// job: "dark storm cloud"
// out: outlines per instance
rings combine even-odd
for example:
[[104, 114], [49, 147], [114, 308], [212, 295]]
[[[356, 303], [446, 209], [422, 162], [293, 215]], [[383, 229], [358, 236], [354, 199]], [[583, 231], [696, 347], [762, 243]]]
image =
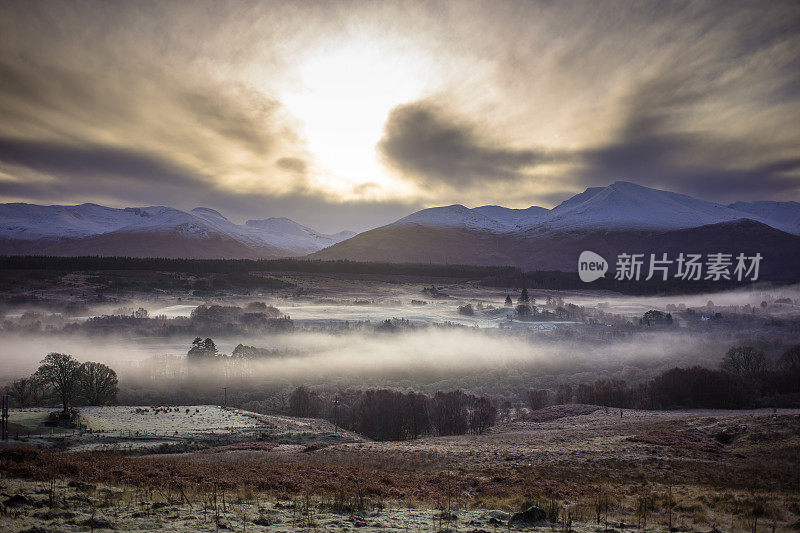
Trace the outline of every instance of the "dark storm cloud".
[[480, 135], [480, 127], [452, 118], [440, 106], [428, 101], [421, 101], [396, 107], [391, 113], [386, 124], [384, 135], [379, 145], [379, 150], [387, 163], [426, 186], [441, 186], [458, 187], [489, 184], [493, 181], [513, 181], [526, 177], [524, 169], [564, 159], [564, 154], [556, 154], [534, 149], [513, 149], [495, 145]]

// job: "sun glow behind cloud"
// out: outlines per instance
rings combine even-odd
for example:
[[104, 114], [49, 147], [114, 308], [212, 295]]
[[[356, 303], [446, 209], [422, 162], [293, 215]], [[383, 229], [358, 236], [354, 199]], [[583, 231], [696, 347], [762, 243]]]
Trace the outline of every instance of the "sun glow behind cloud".
[[[183, 209], [207, 204], [238, 220], [284, 215], [318, 228], [362, 230], [391, 222], [414, 210], [439, 205], [552, 206], [583, 189], [624, 179], [720, 202], [800, 198], [799, 84], [800, 14], [796, 0], [730, 7], [725, 1], [688, 2], [679, 9], [605, 1], [576, 5], [547, 1], [435, 2], [205, 2], [110, 3], [92, 0], [75, 3], [35, 0], [0, 5], [0, 201], [22, 201], [42, 204], [95, 202], [123, 206], [162, 203]], [[428, 112], [399, 114], [402, 109]]]
[[426, 88], [427, 58], [408, 49], [362, 38], [319, 51], [298, 66], [295, 83], [279, 97], [288, 110], [302, 122], [302, 132], [308, 147], [318, 166], [315, 173], [315, 186], [343, 199], [362, 197], [366, 194], [379, 198], [384, 196], [410, 193], [410, 185], [392, 178], [379, 161], [376, 146], [382, 135], [386, 120], [391, 110], [397, 105], [420, 98]]

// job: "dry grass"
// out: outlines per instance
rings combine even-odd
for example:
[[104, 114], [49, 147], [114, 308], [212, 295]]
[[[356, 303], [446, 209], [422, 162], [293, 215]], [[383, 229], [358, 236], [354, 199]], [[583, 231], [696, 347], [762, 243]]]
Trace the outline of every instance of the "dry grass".
[[[534, 503], [547, 509], [566, 530], [569, 523], [636, 524], [649, 527], [683, 526], [692, 530], [749, 530], [755, 522], [759, 530], [785, 530], [800, 519], [800, 419], [795, 415], [674, 415], [626, 413], [623, 419], [598, 413], [540, 423], [496, 428], [492, 435], [426, 439], [409, 443], [329, 443], [309, 446], [248, 443], [183, 454], [133, 457], [119, 454], [91, 452], [57, 453], [22, 447], [8, 447], [0, 457], [0, 469], [5, 476], [33, 480], [69, 479], [84, 484], [104, 483], [175, 496], [182, 490], [193, 501], [207, 499], [214, 489], [238, 500], [265, 498], [297, 501], [296, 509], [308, 511], [304, 519], [315, 520], [309, 498], [314, 499], [328, 511], [357, 509], [383, 501], [437, 508], [445, 518], [458, 510], [493, 509], [516, 511]], [[724, 445], [713, 436], [729, 425], [738, 428], [735, 440]], [[587, 441], [586, 434], [603, 436], [599, 442]]]
[[638, 435], [628, 438], [629, 441], [668, 447], [699, 451], [711, 453], [718, 453], [722, 451], [723, 447], [721, 443], [710, 436], [694, 431], [684, 431], [674, 432], [666, 430], [657, 430], [642, 435]]

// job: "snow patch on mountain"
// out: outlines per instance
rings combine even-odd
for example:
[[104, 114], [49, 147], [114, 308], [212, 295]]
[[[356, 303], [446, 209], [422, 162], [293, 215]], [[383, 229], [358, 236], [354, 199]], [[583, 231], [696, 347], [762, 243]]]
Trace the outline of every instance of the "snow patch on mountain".
[[255, 232], [274, 245], [282, 248], [294, 250], [298, 253], [306, 254], [330, 246], [355, 235], [355, 233], [346, 231], [331, 235], [323, 234], [285, 217], [273, 217], [268, 219], [256, 220], [248, 220], [244, 227]]
[[211, 208], [203, 207], [196, 207], [190, 211], [190, 213], [201, 218], [208, 220], [218, 220], [227, 221], [229, 220], [219, 212]]
[[0, 237], [27, 240], [35, 240], [45, 238], [80, 238], [118, 230], [136, 222], [141, 217], [136, 213], [89, 203], [74, 206], [54, 205], [45, 206], [21, 203], [0, 204]]
[[425, 209], [414, 213], [397, 221], [392, 225], [420, 224], [418, 225], [448, 228], [462, 228], [502, 233], [514, 229], [507, 224], [489, 217], [477, 211], [458, 204], [448, 206]]
[[488, 205], [472, 209], [472, 211], [478, 213], [503, 224], [509, 228], [519, 228], [530, 224], [534, 221], [546, 215], [550, 212], [548, 209], [537, 206], [532, 206], [525, 209], [515, 209], [494, 205]]

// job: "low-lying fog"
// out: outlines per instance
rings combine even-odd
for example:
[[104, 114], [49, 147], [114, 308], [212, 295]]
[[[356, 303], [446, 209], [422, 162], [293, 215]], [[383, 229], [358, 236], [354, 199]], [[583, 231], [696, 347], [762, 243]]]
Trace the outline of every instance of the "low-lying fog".
[[[233, 340], [218, 340], [217, 345], [221, 353], [230, 354], [237, 343], [275, 350], [276, 356], [248, 363], [251, 374], [263, 380], [323, 381], [327, 379], [362, 376], [415, 379], [442, 378], [449, 376], [479, 375], [488, 370], [523, 371], [547, 374], [613, 371], [616, 377], [635, 379], [642, 378], [667, 365], [716, 364], [724, 352], [709, 346], [700, 338], [678, 333], [648, 333], [636, 339], [601, 344], [538, 341], [494, 330], [458, 329], [427, 329], [390, 334], [360, 333], [335, 334], [310, 332], [299, 332]], [[185, 355], [192, 339], [176, 339], [169, 341], [135, 340], [106, 337], [89, 339], [72, 336], [10, 336], [3, 339], [4, 356], [0, 362], [0, 376], [15, 376], [33, 373], [44, 354], [54, 351], [73, 354], [80, 361], [92, 360], [105, 363], [117, 370], [121, 378], [145, 371], [155, 355]]]
[[[522, 323], [522, 330], [497, 327], [508, 323], [510, 310], [501, 306], [507, 292], [516, 301], [518, 291], [489, 290], [465, 284], [448, 287], [449, 300], [428, 300], [428, 305], [410, 306], [411, 298], [426, 299], [414, 291], [379, 294], [368, 302], [342, 299], [340, 305], [326, 297], [299, 301], [284, 299], [266, 300], [298, 323], [320, 321], [371, 321], [372, 325], [392, 316], [426, 324], [456, 323], [478, 327], [465, 328], [431, 327], [392, 333], [379, 333], [369, 329], [339, 333], [316, 332], [301, 328], [291, 333], [277, 333], [254, 337], [214, 338], [221, 353], [230, 354], [238, 343], [273, 350], [275, 355], [248, 364], [250, 373], [260, 379], [302, 382], [363, 377], [428, 381], [470, 375], [478, 382], [489, 377], [488, 371], [545, 375], [593, 373], [630, 380], [645, 379], [669, 367], [696, 365], [716, 367], [730, 346], [680, 328], [670, 331], [640, 332], [618, 338], [591, 342], [572, 340], [567, 335], [556, 340], [537, 331], [563, 327], [570, 322]], [[123, 382], [130, 375], [141, 375], [156, 355], [185, 356], [192, 337], [154, 338], [123, 338], [115, 336], [84, 337], [77, 335], [3, 333], [0, 363], [0, 380], [32, 373], [44, 355], [50, 352], [70, 353], [80, 361], [90, 360], [106, 363], [117, 370]], [[656, 297], [630, 297], [612, 293], [531, 291], [541, 305], [547, 295], [563, 297], [567, 302], [606, 312], [637, 318], [648, 309], [665, 310], [668, 305], [705, 306], [710, 299], [715, 306], [744, 305], [760, 306], [760, 302], [789, 297], [794, 302], [786, 311], [797, 315], [800, 289], [795, 286], [779, 289], [737, 291], [707, 295]], [[128, 307], [144, 306], [152, 316], [162, 314], [173, 317], [190, 315], [194, 302], [151, 301], [129, 302]], [[476, 311], [474, 318], [458, 314], [458, 304], [477, 303], [495, 308]], [[242, 305], [238, 302], [216, 301], [221, 304]]]
[[[303, 299], [251, 297], [213, 301], [223, 305], [240, 305], [242, 301], [260, 300], [277, 307], [296, 321], [366, 320], [377, 321], [397, 317], [423, 323], [433, 323], [447, 321], [485, 328], [495, 327], [505, 322], [512, 310], [503, 307], [505, 296], [510, 295], [515, 303], [520, 289], [479, 288], [467, 282], [442, 287], [448, 297], [440, 300], [432, 299], [406, 287], [394, 287], [392, 291], [361, 291], [337, 290], [330, 294], [324, 291], [317, 297], [310, 296]], [[750, 288], [707, 294], [681, 294], [665, 296], [633, 296], [607, 291], [556, 291], [530, 290], [539, 306], [544, 305], [546, 296], [559, 297], [570, 303], [630, 317], [638, 317], [649, 309], [666, 310], [668, 306], [705, 307], [709, 301], [716, 306], [759, 306], [763, 303], [787, 298], [795, 302], [800, 301], [800, 285], [773, 287], [757, 285]], [[160, 300], [129, 301], [125, 307], [143, 307], [152, 316], [164, 315], [168, 318], [188, 317], [197, 306], [207, 302], [196, 298], [194, 302], [188, 299], [180, 302]], [[478, 302], [487, 307], [485, 311], [470, 318], [457, 313], [457, 305]], [[114, 305], [95, 306], [87, 317], [113, 313]], [[25, 310], [15, 310], [6, 315], [19, 317]], [[425, 305], [411, 305], [412, 300], [425, 301]], [[800, 315], [800, 306], [794, 305], [793, 312]]]

